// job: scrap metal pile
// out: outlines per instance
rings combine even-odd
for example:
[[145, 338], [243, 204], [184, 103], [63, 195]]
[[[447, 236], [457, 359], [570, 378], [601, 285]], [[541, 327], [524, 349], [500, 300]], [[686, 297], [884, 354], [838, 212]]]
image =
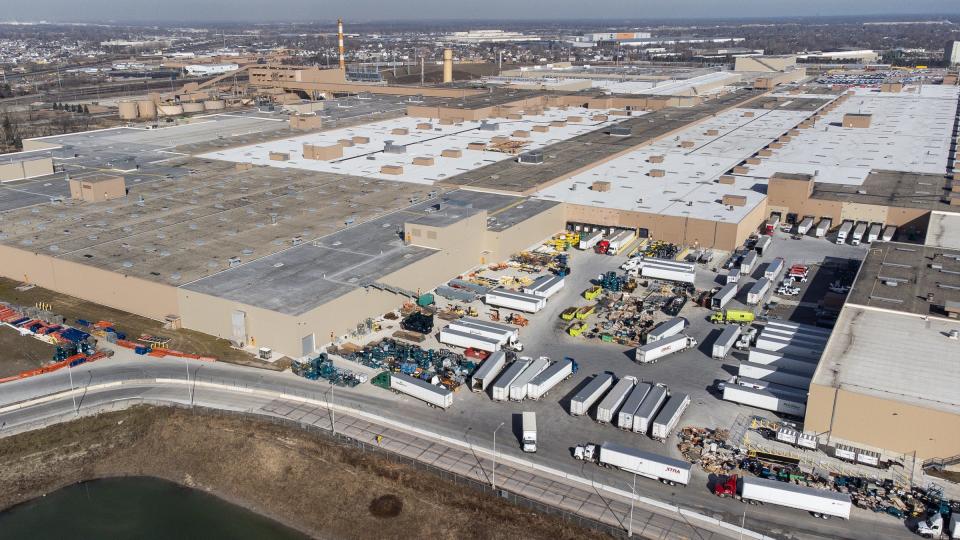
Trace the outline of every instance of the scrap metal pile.
[[699, 465], [705, 472], [716, 475], [749, 474], [758, 477], [849, 494], [855, 506], [881, 513], [886, 513], [899, 518], [924, 516], [932, 512], [948, 513], [960, 511], [960, 501], [948, 501], [942, 498], [942, 490], [935, 486], [906, 488], [895, 485], [894, 480], [835, 474], [817, 470], [806, 472], [796, 464], [786, 462], [780, 463], [767, 459], [728, 443], [729, 431], [724, 429], [709, 429], [688, 426], [680, 430], [678, 448], [686, 461]]
[[366, 381], [367, 379], [366, 375], [352, 372], [348, 370], [338, 368], [334, 366], [332, 361], [325, 352], [318, 355], [295, 361], [292, 365], [292, 370], [294, 374], [311, 380], [323, 379], [337, 386], [354, 387]]
[[402, 373], [428, 381], [435, 375], [440, 377], [441, 384], [450, 390], [455, 390], [466, 381], [467, 377], [474, 372], [477, 366], [471, 359], [449, 350], [443, 349], [438, 350], [427, 349], [388, 338], [369, 345], [358, 351], [351, 351], [343, 354], [344, 358], [374, 369], [387, 370], [396, 373]]

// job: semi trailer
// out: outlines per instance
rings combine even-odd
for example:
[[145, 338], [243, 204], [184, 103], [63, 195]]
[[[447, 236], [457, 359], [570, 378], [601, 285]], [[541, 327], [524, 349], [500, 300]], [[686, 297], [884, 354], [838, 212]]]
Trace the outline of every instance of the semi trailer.
[[687, 462], [647, 452], [610, 442], [606, 442], [601, 445], [590, 444], [578, 445], [574, 451], [574, 456], [579, 459], [593, 461], [604, 467], [613, 467], [670, 485], [681, 485], [685, 486], [690, 482], [691, 465]]
[[676, 317], [660, 323], [649, 332], [646, 337], [646, 343], [656, 342], [675, 335], [679, 334], [689, 326], [689, 322], [685, 319], [681, 317]]
[[510, 290], [503, 288], [497, 288], [486, 293], [485, 298], [485, 303], [492, 306], [506, 308], [529, 313], [535, 313], [546, 307], [546, 299], [542, 297]]
[[647, 434], [654, 419], [668, 396], [666, 387], [658, 384], [653, 386], [648, 394], [634, 415], [632, 430], [637, 433]]
[[776, 393], [769, 390], [754, 389], [738, 385], [726, 384], [723, 390], [723, 396], [724, 400], [799, 417], [803, 417], [806, 409], [806, 400], [799, 400], [795, 397]]
[[617, 427], [626, 430], [632, 430], [635, 415], [643, 401], [650, 392], [652, 387], [651, 383], [639, 382], [633, 388], [617, 415]]
[[550, 358], [542, 356], [535, 360], [510, 384], [509, 391], [509, 399], [512, 401], [521, 401], [527, 397], [530, 382], [550, 365]]
[[524, 293], [547, 298], [551, 297], [562, 289], [565, 283], [565, 277], [557, 275], [547, 275], [537, 278], [530, 286], [522, 288]]
[[534, 400], [537, 400], [545, 396], [548, 392], [562, 381], [570, 378], [578, 370], [578, 366], [576, 362], [568, 357], [562, 360], [554, 363], [533, 378], [528, 384], [527, 397]]
[[730, 301], [734, 299], [738, 291], [737, 284], [734, 282], [729, 282], [724, 286], [711, 297], [710, 301], [712, 309], [723, 309]]
[[471, 378], [470, 387], [472, 391], [479, 392], [485, 391], [486, 389], [503, 369], [506, 363], [506, 353], [502, 351], [496, 351], [487, 358], [475, 372]]
[[433, 385], [425, 381], [406, 375], [398, 373], [389, 373], [389, 388], [394, 391], [419, 399], [435, 407], [445, 409], [452, 405], [453, 401], [453, 393], [449, 390], [443, 387]]
[[511, 385], [531, 363], [533, 359], [527, 358], [521, 358], [508, 366], [492, 386], [492, 398], [496, 401], [506, 401], [509, 399], [510, 387]]
[[659, 413], [656, 416], [651, 429], [651, 437], [657, 440], [662, 441], [666, 440], [670, 433], [677, 425], [683, 413], [690, 403], [690, 397], [686, 394], [678, 393], [670, 396]]
[[837, 234], [836, 240], [836, 244], [844, 244], [853, 229], [853, 223], [849, 221], [844, 221], [840, 227]]
[[797, 234], [806, 235], [810, 230], [813, 225], [813, 217], [808, 216], [803, 218], [797, 227]]
[[742, 328], [738, 325], [729, 325], [723, 330], [713, 344], [711, 356], [715, 359], [724, 359], [731, 351], [739, 338]]
[[761, 304], [771, 287], [772, 283], [770, 279], [763, 277], [753, 284], [748, 291], [747, 298], [747, 304], [754, 305]]
[[817, 360], [805, 357], [795, 357], [782, 352], [768, 351], [754, 348], [750, 348], [748, 354], [748, 362], [755, 364], [767, 366], [778, 369], [784, 369], [796, 373], [812, 376], [817, 366]]
[[740, 270], [742, 275], [749, 276], [755, 267], [759, 259], [758, 254], [754, 251], [749, 251], [743, 258], [740, 263]]
[[762, 256], [765, 251], [768, 251], [773, 242], [773, 238], [770, 236], [761, 236], [754, 245], [754, 249], [759, 256]]
[[570, 400], [570, 414], [574, 416], [586, 415], [592, 406], [606, 391], [613, 383], [614, 376], [609, 373], [602, 373], [597, 375], [579, 392]]
[[812, 376], [812, 372], [797, 372], [766, 365], [746, 361], [739, 364], [738, 375], [772, 383], [797, 388], [806, 391], [809, 387]]
[[593, 248], [603, 237], [603, 232], [602, 230], [589, 233], [582, 233], [578, 247], [581, 250], [589, 250]]
[[597, 405], [596, 419], [598, 423], [608, 423], [614, 420], [616, 414], [638, 380], [632, 376], [623, 376], [614, 386], [602, 401]]
[[660, 359], [674, 353], [689, 349], [697, 346], [698, 342], [695, 338], [682, 334], [678, 334], [637, 348], [635, 354], [635, 358], [638, 363], [652, 363], [656, 362]]
[[536, 413], [531, 411], [526, 411], [522, 413], [522, 435], [521, 439], [522, 443], [522, 451], [529, 453], [537, 452], [537, 436]]
[[852, 506], [850, 495], [841, 493], [796, 485], [788, 482], [766, 479], [732, 475], [714, 485], [714, 494], [723, 497], [735, 497], [746, 502], [777, 505], [806, 511], [819, 518], [839, 517], [845, 519], [849, 519]]
[[850, 244], [856, 246], [862, 242], [867, 229], [867, 224], [863, 222], [859, 222], [854, 228], [852, 233], [850, 237]]
[[819, 222], [814, 233], [817, 238], [823, 238], [830, 229], [832, 224], [832, 220], [828, 218], [822, 218]]

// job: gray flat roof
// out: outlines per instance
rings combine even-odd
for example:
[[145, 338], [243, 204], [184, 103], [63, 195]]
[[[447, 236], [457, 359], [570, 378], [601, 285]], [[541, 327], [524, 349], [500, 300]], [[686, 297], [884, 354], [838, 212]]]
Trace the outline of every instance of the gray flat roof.
[[815, 182], [812, 197], [814, 199], [898, 207], [948, 211], [957, 209], [943, 202], [945, 190], [949, 188], [949, 183], [943, 174], [925, 174], [897, 171], [871, 170], [861, 185]]
[[947, 337], [951, 330], [960, 330], [960, 321], [924, 317], [847, 304], [837, 321], [832, 338], [823, 355], [812, 382], [819, 385], [845, 389], [859, 393], [913, 404], [956, 414], [960, 413], [960, 393], [957, 389], [957, 382], [960, 378], [960, 343]]
[[[960, 302], [960, 251], [935, 247], [929, 247], [912, 244], [874, 242], [870, 248], [847, 300], [847, 304], [854, 304], [923, 315], [944, 317], [943, 307], [946, 301]], [[932, 295], [932, 301], [928, 301], [928, 295]]]

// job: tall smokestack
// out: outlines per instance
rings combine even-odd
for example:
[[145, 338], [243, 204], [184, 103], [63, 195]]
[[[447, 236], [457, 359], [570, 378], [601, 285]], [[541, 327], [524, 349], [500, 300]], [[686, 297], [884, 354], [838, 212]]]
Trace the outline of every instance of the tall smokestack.
[[444, 49], [443, 54], [443, 83], [453, 83], [453, 54], [451, 49]]
[[342, 71], [345, 71], [345, 54], [344, 41], [343, 22], [342, 18], [338, 18], [338, 37], [339, 59], [339, 66]]

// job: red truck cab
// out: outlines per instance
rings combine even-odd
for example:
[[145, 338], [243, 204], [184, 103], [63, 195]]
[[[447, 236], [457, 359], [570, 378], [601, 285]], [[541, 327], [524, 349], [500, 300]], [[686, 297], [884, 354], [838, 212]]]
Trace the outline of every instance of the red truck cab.
[[609, 240], [600, 240], [595, 247], [595, 252], [599, 254], [607, 254], [609, 250], [610, 244]]
[[737, 475], [731, 475], [724, 478], [722, 482], [717, 482], [714, 486], [714, 494], [721, 497], [736, 497], [737, 493], [737, 489], [738, 479]]

